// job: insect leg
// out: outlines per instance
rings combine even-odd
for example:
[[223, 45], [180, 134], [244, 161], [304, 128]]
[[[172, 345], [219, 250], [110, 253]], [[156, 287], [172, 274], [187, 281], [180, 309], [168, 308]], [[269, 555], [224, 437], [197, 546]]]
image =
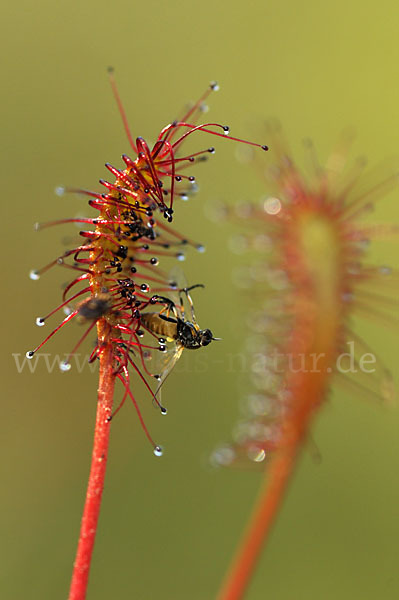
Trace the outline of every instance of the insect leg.
[[196, 320], [194, 310], [193, 302], [191, 297], [189, 293], [189, 291], [198, 287], [202, 287], [202, 288], [206, 287], [202, 284], [196, 284], [189, 287], [183, 288], [181, 291], [185, 293], [190, 306], [192, 321], [194, 323], [196, 323]]
[[167, 315], [166, 315], [169, 319], [170, 312], [172, 312], [175, 318], [178, 319], [178, 312], [177, 314], [176, 306], [174, 302], [168, 298], [163, 296], [155, 296], [156, 300], [161, 303], [165, 304], [165, 306], [160, 310], [159, 314], [161, 314], [166, 311], [167, 311]]

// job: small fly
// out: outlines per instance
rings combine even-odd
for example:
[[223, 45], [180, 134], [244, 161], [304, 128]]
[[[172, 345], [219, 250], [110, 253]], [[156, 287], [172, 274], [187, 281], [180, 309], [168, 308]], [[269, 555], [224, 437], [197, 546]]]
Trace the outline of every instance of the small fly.
[[[195, 316], [193, 302], [189, 292], [198, 287], [204, 287], [203, 283], [187, 287], [178, 288], [177, 283], [173, 282], [170, 287], [176, 297], [175, 301], [165, 296], [155, 296], [156, 301], [165, 306], [158, 312], [141, 313], [141, 323], [144, 328], [158, 336], [161, 344], [168, 342], [173, 343], [171, 350], [166, 351], [165, 359], [160, 374], [156, 376], [159, 382], [154, 398], [156, 397], [161, 387], [179, 359], [184, 349], [197, 349], [209, 345], [211, 341], [222, 339], [214, 337], [210, 329], [200, 329]], [[184, 297], [189, 305], [191, 317], [188, 321], [185, 314]]]

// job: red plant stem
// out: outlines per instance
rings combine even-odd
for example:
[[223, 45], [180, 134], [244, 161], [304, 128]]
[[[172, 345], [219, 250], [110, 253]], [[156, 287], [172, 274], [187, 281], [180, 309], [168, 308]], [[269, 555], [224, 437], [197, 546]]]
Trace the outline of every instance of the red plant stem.
[[110, 423], [109, 418], [112, 413], [113, 395], [115, 379], [113, 371], [113, 352], [112, 343], [107, 343], [101, 352], [97, 410], [91, 466], [85, 503], [82, 519], [78, 545], [68, 600], [85, 600], [91, 560], [94, 545], [104, 484], [109, 443]]
[[[242, 599], [283, 498], [296, 463], [296, 458], [315, 412], [320, 408], [327, 394], [331, 376], [339, 351], [339, 341], [342, 335], [345, 314], [341, 299], [344, 287], [342, 283], [343, 265], [340, 232], [335, 223], [326, 215], [303, 208], [286, 225], [284, 243], [285, 269], [293, 286], [292, 305], [293, 323], [287, 341], [286, 355], [302, 355], [303, 368], [299, 370], [287, 367], [284, 378], [284, 390], [290, 400], [280, 424], [281, 440], [275, 455], [265, 473], [265, 478], [245, 535], [219, 594], [217, 600], [238, 600]], [[320, 359], [316, 369], [311, 362], [316, 355]]]
[[302, 435], [295, 442], [281, 450], [275, 457], [265, 474], [263, 483], [257, 501], [236, 555], [232, 563], [216, 600], [241, 600], [249, 584], [268, 534], [276, 516], [296, 463], [296, 457]]

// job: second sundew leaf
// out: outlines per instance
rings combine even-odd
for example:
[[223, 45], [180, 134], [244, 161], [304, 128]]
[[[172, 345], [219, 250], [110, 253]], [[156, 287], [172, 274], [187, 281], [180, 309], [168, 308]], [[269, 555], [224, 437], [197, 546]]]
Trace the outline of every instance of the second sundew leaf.
[[[261, 204], [238, 208], [234, 217], [244, 230], [241, 246], [253, 250], [251, 272], [262, 271], [264, 275], [248, 281], [254, 301], [258, 303], [254, 328], [259, 340], [259, 347], [252, 357], [253, 381], [255, 388], [248, 398], [248, 418], [238, 426], [234, 442], [215, 451], [212, 457], [213, 464], [241, 466], [248, 462], [265, 468], [265, 479], [241, 545], [217, 600], [238, 600], [242, 598], [281, 502], [302, 445], [307, 438], [314, 415], [327, 399], [333, 379], [341, 380], [370, 397], [383, 401], [392, 399], [393, 389], [388, 371], [360, 337], [351, 331], [351, 316], [357, 313], [394, 323], [397, 319], [398, 307], [395, 298], [397, 278], [395, 272], [386, 267], [368, 264], [369, 244], [374, 235], [380, 236], [382, 227], [362, 224], [362, 218], [369, 213], [371, 203], [382, 197], [394, 184], [394, 178], [375, 185], [369, 193], [358, 192], [359, 174], [346, 176], [344, 156], [339, 160], [340, 168], [333, 171], [318, 166], [312, 177], [306, 180], [276, 136], [277, 164], [270, 168], [267, 184], [270, 193]], [[256, 239], [265, 234], [269, 240], [266, 253]], [[393, 232], [394, 228], [389, 224], [385, 230]], [[258, 358], [263, 352], [263, 362]]]

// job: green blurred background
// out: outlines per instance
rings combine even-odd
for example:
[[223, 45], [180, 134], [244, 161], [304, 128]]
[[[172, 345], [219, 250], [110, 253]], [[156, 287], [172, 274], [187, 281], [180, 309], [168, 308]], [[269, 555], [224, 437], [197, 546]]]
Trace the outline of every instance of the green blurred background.
[[[211, 119], [231, 125], [232, 134], [267, 142], [261, 124], [267, 116], [279, 117], [297, 153], [305, 136], [313, 138], [322, 159], [347, 125], [358, 130], [354, 155], [366, 153], [372, 165], [397, 154], [399, 90], [397, 78], [399, 13], [396, 2], [276, 2], [144, 2], [26, 2], [2, 4], [3, 90], [1, 162], [3, 169], [3, 325], [0, 532], [0, 597], [5, 600], [66, 599], [87, 478], [95, 410], [96, 374], [47, 372], [45, 368], [17, 373], [12, 353], [23, 353], [38, 343], [46, 330], [36, 328], [34, 320], [57, 304], [67, 273], [54, 270], [37, 282], [30, 281], [26, 273], [56, 257], [74, 226], [34, 233], [33, 222], [86, 213], [86, 200], [73, 196], [55, 197], [53, 189], [62, 183], [98, 190], [97, 180], [105, 175], [104, 161], [120, 166], [120, 155], [129, 150], [106, 75], [106, 66], [113, 65], [134, 134], [153, 139], [161, 127], [174, 118], [186, 101], [197, 98], [211, 79], [218, 79], [222, 89], [211, 97]], [[224, 339], [203, 352], [200, 363], [185, 355], [163, 391], [170, 412], [165, 420], [149, 406], [144, 412], [154, 438], [167, 449], [163, 459], [155, 459], [144, 437], [132, 406], [127, 405], [113, 424], [108, 475], [87, 600], [124, 599], [207, 600], [213, 598], [259, 486], [259, 474], [249, 471], [213, 471], [207, 467], [207, 456], [217, 444], [228, 439], [239, 414], [238, 404], [248, 387], [245, 375], [228, 371], [227, 354], [242, 349], [246, 335], [245, 308], [230, 275], [238, 259], [228, 250], [229, 225], [210, 223], [203, 213], [206, 203], [255, 199], [266, 191], [251, 168], [235, 162], [236, 143], [204, 137], [196, 143], [217, 146], [217, 155], [194, 171], [202, 190], [176, 214], [175, 227], [207, 245], [206, 255], [192, 254], [184, 269], [190, 282], [206, 282], [207, 290], [195, 294], [199, 323]], [[305, 450], [269, 545], [247, 595], [248, 599], [397, 599], [399, 592], [398, 554], [399, 458], [399, 413], [341, 392], [332, 394], [312, 432], [323, 459], [318, 465]], [[397, 367], [398, 337], [374, 324], [362, 324], [358, 331], [370, 341], [393, 371]], [[49, 344], [47, 352], [70, 351], [80, 330], [72, 326]], [[398, 190], [379, 206], [376, 220], [399, 219]], [[384, 242], [375, 249], [374, 260], [397, 265], [397, 246]], [[151, 404], [141, 389], [142, 404]]]

